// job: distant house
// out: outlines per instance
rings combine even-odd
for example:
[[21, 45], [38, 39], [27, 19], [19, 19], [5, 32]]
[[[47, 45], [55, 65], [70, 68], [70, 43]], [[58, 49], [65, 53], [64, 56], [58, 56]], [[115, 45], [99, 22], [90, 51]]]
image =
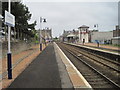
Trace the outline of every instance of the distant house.
[[118, 24], [116, 27], [116, 30], [113, 30], [113, 33], [112, 44], [119, 44], [120, 46], [120, 29]]
[[67, 42], [68, 41], [67, 36], [68, 35], [70, 34], [70, 31], [66, 31], [64, 30], [62, 35], [60, 37], [60, 41], [63, 42]]
[[63, 34], [64, 35], [60, 36], [60, 40], [63, 42], [70, 42], [71, 43], [72, 42], [73, 43], [78, 41], [78, 30], [66, 31], [64, 30]]
[[43, 42], [47, 41], [45, 42], [51, 41], [53, 37], [52, 36], [52, 29], [51, 28], [47, 28], [45, 29], [39, 30], [41, 29], [37, 30], [37, 32], [40, 39], [40, 33], [41, 31], [41, 35]]
[[48, 28], [44, 29], [41, 31], [41, 32], [43, 39], [47, 41], [51, 41], [52, 39], [52, 29]]

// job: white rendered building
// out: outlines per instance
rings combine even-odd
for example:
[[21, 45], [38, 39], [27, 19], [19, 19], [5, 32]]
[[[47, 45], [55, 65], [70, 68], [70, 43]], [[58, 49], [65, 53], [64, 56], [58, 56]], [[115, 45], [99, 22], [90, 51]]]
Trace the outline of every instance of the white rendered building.
[[81, 43], [85, 42], [83, 43], [88, 43], [89, 41], [89, 29], [88, 31], [89, 27], [85, 25], [83, 25], [77, 29], [79, 29], [79, 42]]

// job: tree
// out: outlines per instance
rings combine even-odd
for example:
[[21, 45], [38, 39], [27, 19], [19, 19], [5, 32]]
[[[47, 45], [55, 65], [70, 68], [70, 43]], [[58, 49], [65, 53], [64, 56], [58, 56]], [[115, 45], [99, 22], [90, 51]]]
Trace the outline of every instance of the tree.
[[[32, 36], [33, 37], [34, 33], [33, 35], [32, 31], [27, 30], [29, 29], [34, 30], [36, 25], [36, 20], [34, 23], [30, 24], [28, 24], [28, 22], [31, 18], [32, 15], [28, 9], [28, 7], [20, 2], [12, 2], [11, 7], [11, 12], [15, 17], [15, 22], [16, 20], [15, 25], [16, 38], [21, 40], [28, 39], [29, 36], [29, 40]], [[2, 9], [3, 15], [4, 16], [5, 16], [4, 13], [5, 10], [8, 10], [8, 2], [1, 2], [4, 3], [2, 5], [3, 11]]]

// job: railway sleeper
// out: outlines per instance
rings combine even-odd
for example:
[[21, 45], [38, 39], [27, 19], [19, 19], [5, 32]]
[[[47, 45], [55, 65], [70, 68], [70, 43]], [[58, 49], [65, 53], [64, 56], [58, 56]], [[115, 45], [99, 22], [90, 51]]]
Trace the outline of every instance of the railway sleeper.
[[95, 76], [91, 75], [90, 76], [88, 75], [83, 75], [84, 77], [89, 78], [100, 78], [100, 76], [94, 75]]
[[91, 79], [87, 78], [88, 81], [95, 81], [96, 82], [103, 81], [105, 80], [97, 78], [93, 78]]

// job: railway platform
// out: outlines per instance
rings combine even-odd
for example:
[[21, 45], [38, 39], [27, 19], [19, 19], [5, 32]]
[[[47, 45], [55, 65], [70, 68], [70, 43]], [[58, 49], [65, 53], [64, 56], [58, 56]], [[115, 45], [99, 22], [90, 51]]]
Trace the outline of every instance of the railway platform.
[[118, 61], [120, 58], [119, 48], [118, 50], [116, 49], [112, 49], [104, 47], [98, 47], [90, 45], [77, 44], [71, 43], [65, 43], [71, 45], [84, 49], [93, 53], [96, 53], [110, 59], [112, 59], [116, 61]]
[[81, 88], [92, 88], [89, 84], [80, 73], [76, 68], [65, 55], [57, 45], [56, 43], [52, 43], [48, 45], [32, 62], [15, 80], [9, 85], [8, 89], [15, 88], [61, 88], [68, 88], [72, 90], [72, 89]]
[[[98, 48], [98, 45], [95, 43], [85, 43], [84, 46], [95, 48], [107, 51], [111, 52], [115, 52], [120, 53], [120, 49], [119, 51], [120, 47], [115, 46], [117, 47], [108, 45], [101, 44], [100, 43]], [[84, 45], [82, 44], [76, 43], [79, 45]]]

